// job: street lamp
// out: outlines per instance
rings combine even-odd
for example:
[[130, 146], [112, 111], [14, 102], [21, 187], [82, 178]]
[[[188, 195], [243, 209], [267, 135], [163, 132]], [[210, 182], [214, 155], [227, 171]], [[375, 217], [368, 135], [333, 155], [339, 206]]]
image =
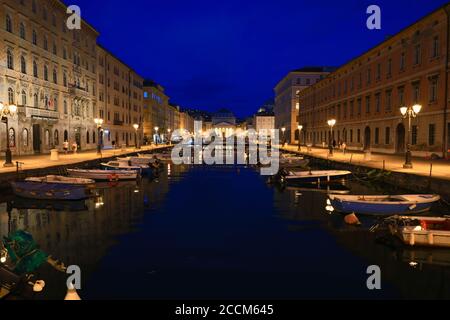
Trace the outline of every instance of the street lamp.
[[404, 119], [408, 118], [408, 133], [406, 150], [405, 157], [405, 164], [402, 166], [406, 169], [411, 169], [413, 168], [412, 159], [411, 148], [410, 150], [411, 142], [411, 126], [412, 118], [416, 118], [421, 111], [422, 110], [422, 106], [418, 104], [413, 105], [415, 106], [409, 107], [401, 107], [400, 110], [401, 113], [403, 118]]
[[282, 144], [283, 148], [285, 145], [285, 134], [286, 128], [284, 127], [281, 128], [282, 134], [282, 141], [283, 139]]
[[97, 154], [99, 155], [103, 154], [101, 152], [103, 141], [102, 127], [104, 120], [99, 118], [95, 118], [94, 121], [97, 126], [98, 137], [97, 150]]
[[141, 148], [138, 145], [138, 137], [137, 139], [138, 134], [139, 124], [133, 124], [133, 128], [135, 129], [135, 148], [137, 149]]
[[330, 119], [332, 120], [328, 120], [328, 124], [330, 128], [330, 132], [329, 147], [330, 155], [333, 155], [333, 129], [336, 124], [336, 120], [334, 119]]
[[155, 144], [158, 145], [158, 135], [159, 127], [155, 126], [157, 127], [154, 127], [155, 133]]
[[303, 129], [303, 126], [302, 125], [298, 125], [298, 151], [301, 151], [301, 144], [300, 140], [301, 136], [301, 133]]
[[5, 123], [6, 125], [6, 132], [7, 140], [6, 138], [7, 144], [7, 148], [5, 152], [5, 160], [4, 167], [10, 167], [14, 166], [12, 162], [12, 155], [10, 147], [9, 134], [8, 118], [9, 116], [14, 117], [17, 112], [17, 106], [13, 104], [8, 105], [4, 105], [1, 101], [0, 103], [0, 115], [1, 121]]

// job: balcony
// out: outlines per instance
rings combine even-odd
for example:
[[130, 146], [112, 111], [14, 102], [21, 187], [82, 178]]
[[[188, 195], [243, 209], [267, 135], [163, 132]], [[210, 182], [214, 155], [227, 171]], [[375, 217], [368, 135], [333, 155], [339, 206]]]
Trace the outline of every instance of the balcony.
[[19, 106], [18, 109], [19, 114], [23, 114], [25, 118], [30, 118], [46, 120], [54, 120], [56, 121], [60, 119], [60, 113], [56, 111], [36, 108], [24, 106]]
[[113, 125], [122, 126], [124, 123], [124, 121], [118, 120], [114, 120], [113, 123]]
[[83, 88], [74, 84], [69, 84], [69, 94], [79, 97], [89, 97], [90, 95], [86, 88]]

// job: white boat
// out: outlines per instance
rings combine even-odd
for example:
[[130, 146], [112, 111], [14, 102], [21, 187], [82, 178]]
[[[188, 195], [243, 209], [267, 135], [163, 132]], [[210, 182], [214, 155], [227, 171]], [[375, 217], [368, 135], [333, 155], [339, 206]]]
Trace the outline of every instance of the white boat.
[[151, 165], [152, 165], [158, 161], [158, 159], [157, 158], [149, 157], [120, 157], [116, 159], [119, 161], [125, 161], [131, 163], [132, 166]]
[[172, 161], [171, 153], [159, 153], [157, 154], [138, 154], [138, 157], [141, 158], [153, 159], [157, 159], [160, 161]]
[[334, 195], [330, 196], [331, 204], [336, 211], [346, 213], [372, 214], [379, 215], [410, 214], [414, 214], [429, 211], [434, 203], [440, 200], [440, 195], [426, 195], [418, 194], [416, 195], [345, 195]]
[[328, 183], [334, 181], [341, 180], [350, 175], [351, 175], [351, 171], [327, 170], [321, 170], [319, 171], [287, 171], [287, 174], [282, 176], [282, 181], [289, 183]]
[[392, 234], [397, 237], [405, 244], [411, 246], [424, 246], [443, 247], [450, 248], [450, 217], [441, 217], [407, 216], [396, 216], [389, 218], [389, 228]]
[[101, 166], [105, 168], [107, 170], [129, 170], [138, 172], [140, 174], [151, 174], [151, 168], [147, 165], [131, 165], [129, 161], [110, 161], [106, 163], [101, 163]]
[[38, 177], [30, 177], [25, 179], [26, 183], [27, 182], [54, 184], [60, 184], [79, 185], [83, 185], [87, 186], [95, 184], [95, 180], [89, 179], [82, 177], [69, 177], [53, 175], [46, 175], [48, 176]]
[[136, 180], [138, 176], [138, 172], [131, 170], [115, 170], [113, 173], [109, 170], [94, 170], [72, 169], [67, 170], [69, 176], [80, 178], [87, 178], [99, 181], [113, 181], [132, 180]]

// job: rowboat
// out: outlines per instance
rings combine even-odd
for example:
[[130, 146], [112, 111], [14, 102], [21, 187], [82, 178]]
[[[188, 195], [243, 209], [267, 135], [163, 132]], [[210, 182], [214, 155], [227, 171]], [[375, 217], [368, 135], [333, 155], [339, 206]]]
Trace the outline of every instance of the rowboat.
[[350, 175], [351, 175], [351, 171], [327, 170], [323, 170], [319, 171], [288, 171], [282, 175], [282, 181], [288, 183], [329, 183], [335, 181], [341, 180]]
[[78, 200], [87, 199], [91, 194], [90, 189], [86, 185], [78, 184], [52, 183], [46, 182], [20, 181], [11, 182], [11, 186], [15, 195], [20, 197], [32, 199], [45, 200]]
[[116, 170], [112, 173], [111, 170], [94, 170], [72, 169], [67, 169], [68, 175], [72, 177], [83, 178], [87, 178], [92, 179], [98, 181], [113, 181], [132, 180], [136, 180], [138, 176], [137, 171], [129, 170]]
[[129, 170], [134, 171], [140, 174], [144, 175], [148, 174], [149, 175], [152, 173], [151, 168], [147, 165], [132, 165], [127, 161], [110, 161], [106, 163], [101, 163], [101, 166], [107, 170]]
[[443, 247], [450, 248], [450, 217], [441, 217], [399, 216], [389, 217], [389, 228], [391, 233], [398, 238], [405, 244], [411, 246], [424, 246]]
[[83, 177], [70, 177], [51, 175], [46, 175], [48, 176], [38, 177], [29, 177], [24, 180], [28, 182], [45, 183], [63, 184], [80, 185], [91, 186], [95, 184], [95, 181], [91, 179], [87, 179]]
[[436, 195], [389, 195], [375, 196], [353, 195], [333, 195], [329, 196], [332, 206], [336, 211], [346, 213], [353, 213], [381, 215], [408, 214], [414, 214], [429, 211], [434, 203], [440, 200], [440, 196]]

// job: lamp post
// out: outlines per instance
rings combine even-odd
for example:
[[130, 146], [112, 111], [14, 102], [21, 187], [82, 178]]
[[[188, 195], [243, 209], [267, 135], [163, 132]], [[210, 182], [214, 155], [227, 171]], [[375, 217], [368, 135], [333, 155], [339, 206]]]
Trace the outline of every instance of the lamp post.
[[171, 129], [169, 129], [171, 128], [167, 129], [168, 135], [169, 145], [171, 145]]
[[282, 141], [283, 139], [282, 144], [283, 148], [285, 145], [285, 133], [286, 129], [284, 126], [282, 129], [281, 127], [282, 135]]
[[99, 118], [97, 118], [93, 120], [97, 126], [98, 137], [97, 150], [97, 155], [102, 155], [102, 151], [101, 153], [103, 141], [102, 127], [104, 120]]
[[155, 144], [158, 145], [158, 133], [159, 127], [155, 126], [157, 127], [154, 127], [155, 133]]
[[138, 134], [139, 124], [133, 124], [133, 128], [135, 129], [135, 148], [138, 149], [141, 147], [138, 144], [138, 136], [137, 138]]
[[0, 103], [0, 115], [1, 121], [5, 123], [6, 125], [6, 143], [7, 147], [5, 153], [5, 162], [3, 166], [6, 167], [10, 167], [14, 166], [12, 162], [12, 155], [10, 147], [9, 134], [8, 116], [14, 117], [17, 112], [17, 106], [13, 104], [5, 105], [1, 102]]
[[332, 120], [328, 120], [328, 124], [330, 128], [330, 132], [329, 147], [330, 155], [333, 155], [333, 129], [336, 124], [336, 120], [334, 119], [330, 119]]
[[301, 135], [303, 128], [303, 126], [302, 125], [298, 125], [298, 151], [301, 151]]
[[411, 123], [413, 118], [416, 118], [422, 109], [422, 106], [418, 104], [413, 105], [415, 106], [409, 107], [401, 107], [400, 109], [403, 119], [408, 119], [408, 132], [406, 149], [405, 158], [405, 164], [402, 166], [406, 169], [411, 169], [413, 168], [412, 159], [411, 148], [410, 150], [411, 142]]

